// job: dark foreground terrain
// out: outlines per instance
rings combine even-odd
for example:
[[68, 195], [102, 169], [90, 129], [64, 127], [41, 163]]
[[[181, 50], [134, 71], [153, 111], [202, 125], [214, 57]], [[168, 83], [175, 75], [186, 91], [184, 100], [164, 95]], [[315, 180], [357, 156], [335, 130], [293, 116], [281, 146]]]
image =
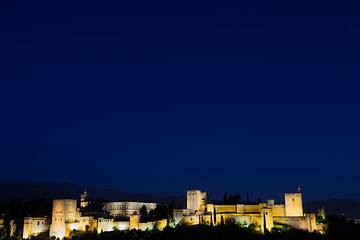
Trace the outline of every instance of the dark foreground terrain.
[[[360, 239], [360, 229], [358, 225], [352, 225], [351, 227], [337, 226], [330, 227], [326, 233], [327, 234], [311, 233], [305, 231], [297, 230], [274, 231], [263, 234], [250, 228], [241, 228], [240, 226], [233, 224], [234, 225], [212, 226], [199, 225], [193, 226], [182, 226], [174, 228], [167, 227], [162, 231], [157, 230], [147, 231], [134, 230], [128, 231], [120, 231], [116, 230], [111, 232], [106, 232], [98, 234], [94, 231], [78, 232], [72, 232], [70, 237], [64, 240], [223, 240], [238, 239], [245, 240], [249, 239], [254, 240], [306, 240], [326, 240], [339, 239], [343, 240], [352, 239]], [[47, 234], [43, 233], [35, 237], [31, 237], [31, 240], [48, 240]], [[16, 240], [19, 238], [12, 237], [11, 240]]]

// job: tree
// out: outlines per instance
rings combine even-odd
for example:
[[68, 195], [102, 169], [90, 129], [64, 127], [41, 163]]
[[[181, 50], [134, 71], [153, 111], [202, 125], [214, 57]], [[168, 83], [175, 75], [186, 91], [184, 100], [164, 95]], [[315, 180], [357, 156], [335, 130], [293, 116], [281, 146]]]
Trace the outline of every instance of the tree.
[[235, 204], [235, 196], [233, 195], [229, 195], [228, 202], [228, 204]]
[[261, 203], [262, 201], [263, 200], [259, 197], [258, 199], [257, 197], [257, 203]]
[[7, 239], [6, 230], [4, 228], [0, 228], [0, 240], [3, 240]]
[[153, 217], [158, 220], [163, 219], [168, 219], [170, 222], [173, 217], [173, 209], [165, 205], [158, 205], [154, 210], [150, 210], [149, 215]]
[[316, 221], [319, 223], [323, 223], [325, 220], [325, 211], [323, 206], [322, 208], [317, 210]]
[[227, 203], [230, 204], [236, 204], [240, 203], [241, 199], [241, 198], [240, 194], [235, 193], [235, 195], [230, 194], [228, 198], [228, 199]]
[[223, 203], [226, 204], [228, 202], [227, 193], [225, 192], [223, 199]]
[[241, 199], [241, 195], [236, 193], [235, 196], [235, 204], [236, 204], [240, 203]]
[[216, 209], [214, 205], [214, 224], [216, 225], [217, 220], [216, 219]]
[[[226, 218], [224, 222], [225, 225], [236, 225], [236, 220], [233, 218]], [[237, 226], [239, 226], [238, 224]]]
[[10, 237], [11, 232], [10, 217], [9, 210], [8, 207], [5, 211], [3, 224], [5, 231], [5, 235], [6, 239], [9, 239]]
[[140, 209], [140, 215], [144, 215], [143, 216], [147, 215], [147, 209], [145, 205], [143, 205]]
[[221, 224], [223, 227], [224, 223], [224, 219], [222, 215], [221, 216]]

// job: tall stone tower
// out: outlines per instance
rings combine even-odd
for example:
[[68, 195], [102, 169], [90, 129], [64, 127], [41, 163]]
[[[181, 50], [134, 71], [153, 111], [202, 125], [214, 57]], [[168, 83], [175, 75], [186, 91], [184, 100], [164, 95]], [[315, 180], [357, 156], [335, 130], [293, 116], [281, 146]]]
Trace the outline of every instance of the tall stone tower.
[[303, 214], [302, 197], [300, 191], [299, 193], [285, 193], [285, 210], [286, 216], [303, 216]]
[[187, 209], [192, 210], [199, 211], [201, 203], [202, 195], [200, 190], [188, 190], [187, 193]]
[[270, 208], [265, 207], [260, 210], [261, 216], [261, 231], [264, 233], [266, 230], [271, 231], [271, 228], [272, 230], [274, 224], [273, 223], [273, 216], [272, 209]]
[[89, 203], [87, 200], [87, 191], [85, 188], [84, 191], [80, 196], [80, 207], [87, 207]]
[[53, 200], [52, 222], [50, 229], [50, 237], [54, 236], [61, 239], [69, 234], [70, 230], [70, 228], [68, 227], [70, 223], [74, 223], [77, 217], [77, 201], [73, 199], [60, 199], [56, 200]]
[[29, 238], [32, 232], [31, 230], [32, 226], [32, 218], [30, 217], [25, 217], [24, 219], [23, 234], [23, 238], [25, 239]]
[[188, 190], [187, 193], [187, 209], [195, 211], [204, 211], [206, 207], [207, 201], [207, 196], [208, 196], [206, 192], [202, 192], [199, 190]]

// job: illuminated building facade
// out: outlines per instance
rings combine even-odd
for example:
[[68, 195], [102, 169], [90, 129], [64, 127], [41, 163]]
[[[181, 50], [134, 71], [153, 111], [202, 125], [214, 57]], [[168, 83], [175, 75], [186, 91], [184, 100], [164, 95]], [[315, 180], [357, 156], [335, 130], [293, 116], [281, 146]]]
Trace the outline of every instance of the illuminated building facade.
[[116, 217], [128, 217], [131, 215], [135, 214], [139, 214], [140, 209], [144, 206], [146, 207], [147, 211], [148, 214], [150, 210], [154, 210], [155, 209], [157, 205], [156, 203], [138, 202], [108, 202], [104, 204], [104, 210], [110, 213], [111, 216]]
[[26, 217], [24, 218], [23, 233], [23, 238], [29, 238], [31, 234], [32, 235], [36, 235], [40, 233], [49, 231], [51, 222], [51, 219], [46, 217]]
[[[103, 209], [106, 211], [100, 212], [104, 215], [99, 216], [97, 212], [93, 213], [95, 215], [84, 214], [77, 205], [77, 201], [74, 199], [55, 199], [53, 201], [52, 218], [42, 217], [40, 218], [24, 217], [23, 238], [27, 239], [33, 235], [36, 235], [40, 233], [50, 231], [49, 235], [61, 239], [68, 236], [72, 230], [81, 230], [81, 231], [97, 229], [98, 233], [107, 231], [111, 231], [115, 229], [121, 230], [138, 229], [142, 230], [153, 229], [155, 225], [161, 229], [167, 225], [166, 219], [148, 222], [140, 222], [139, 215], [141, 207], [145, 205], [148, 213], [151, 210], [156, 208], [157, 203], [133, 202], [110, 202], [104, 203]], [[80, 199], [80, 206], [83, 210], [85, 208], [90, 204], [87, 200], [87, 193], [85, 190]], [[117, 217], [125, 218], [125, 220], [116, 220]]]

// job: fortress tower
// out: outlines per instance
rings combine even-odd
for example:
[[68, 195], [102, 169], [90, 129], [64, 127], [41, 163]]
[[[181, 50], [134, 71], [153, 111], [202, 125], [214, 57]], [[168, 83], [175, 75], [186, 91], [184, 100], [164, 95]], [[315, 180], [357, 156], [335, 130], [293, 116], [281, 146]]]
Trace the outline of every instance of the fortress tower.
[[261, 218], [261, 230], [264, 234], [265, 230], [265, 229], [269, 231], [273, 228], [273, 216], [272, 209], [267, 207], [265, 207], [260, 210]]
[[70, 230], [69, 224], [74, 223], [76, 220], [78, 214], [77, 213], [77, 201], [73, 199], [62, 199], [58, 200], [53, 200], [52, 223], [50, 229], [50, 237], [54, 236], [61, 239], [69, 234]]
[[303, 216], [303, 214], [302, 197], [300, 191], [299, 193], [285, 193], [285, 212], [286, 216]]
[[187, 209], [197, 211], [199, 211], [201, 202], [201, 191], [199, 190], [188, 190], [187, 193]]
[[80, 207], [87, 207], [89, 203], [87, 200], [87, 191], [85, 188], [84, 191], [80, 196]]
[[199, 211], [204, 211], [206, 207], [207, 194], [206, 192], [202, 192], [199, 190], [188, 190], [187, 193], [187, 208], [188, 210]]

